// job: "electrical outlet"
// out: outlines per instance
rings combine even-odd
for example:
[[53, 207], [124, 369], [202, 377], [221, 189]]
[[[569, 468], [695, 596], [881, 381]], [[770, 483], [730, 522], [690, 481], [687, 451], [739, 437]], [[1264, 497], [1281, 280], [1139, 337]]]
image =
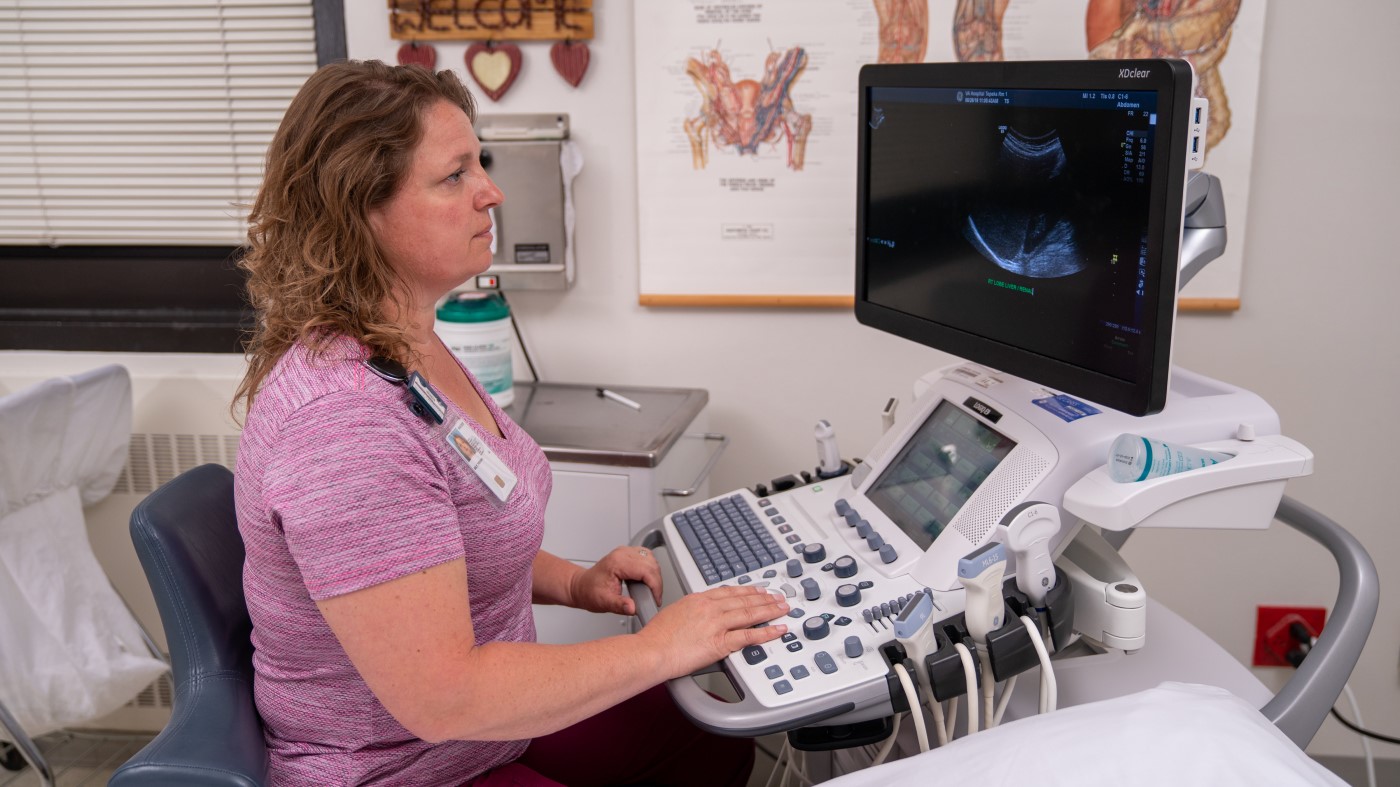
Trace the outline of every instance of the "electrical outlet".
[[1253, 666], [1291, 666], [1285, 658], [1286, 654], [1298, 645], [1289, 630], [1294, 621], [1303, 623], [1314, 638], [1322, 631], [1325, 621], [1326, 609], [1321, 607], [1299, 607], [1261, 606], [1257, 608], [1256, 632], [1253, 659]]

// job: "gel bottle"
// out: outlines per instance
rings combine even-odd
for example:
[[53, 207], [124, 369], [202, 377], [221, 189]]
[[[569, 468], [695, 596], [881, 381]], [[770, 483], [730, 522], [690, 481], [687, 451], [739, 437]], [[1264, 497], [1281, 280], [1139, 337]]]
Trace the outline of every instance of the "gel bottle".
[[1213, 465], [1231, 458], [1230, 454], [1208, 451], [1188, 446], [1183, 446], [1151, 439], [1128, 433], [1124, 433], [1115, 440], [1110, 450], [1108, 469], [1110, 477], [1115, 481], [1124, 483], [1141, 481]]

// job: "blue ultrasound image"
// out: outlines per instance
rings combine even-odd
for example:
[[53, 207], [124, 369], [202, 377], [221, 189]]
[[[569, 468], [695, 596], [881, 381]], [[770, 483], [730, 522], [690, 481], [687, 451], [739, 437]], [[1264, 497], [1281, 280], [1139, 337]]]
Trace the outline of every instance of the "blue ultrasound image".
[[963, 235], [983, 257], [1009, 272], [1033, 278], [1060, 278], [1078, 273], [1087, 265], [1074, 224], [1064, 212], [1070, 198], [1066, 171], [1068, 164], [1061, 140], [1055, 131], [1033, 137], [1024, 135], [1013, 128], [1006, 128], [995, 167], [995, 177], [1000, 186], [999, 193], [970, 210], [963, 224]]

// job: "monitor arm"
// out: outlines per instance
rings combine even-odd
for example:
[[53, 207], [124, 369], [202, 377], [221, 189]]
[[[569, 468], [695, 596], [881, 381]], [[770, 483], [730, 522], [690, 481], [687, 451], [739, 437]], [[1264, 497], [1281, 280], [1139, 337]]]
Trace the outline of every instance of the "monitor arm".
[[1224, 253], [1227, 241], [1225, 207], [1219, 178], [1201, 171], [1194, 171], [1189, 175], [1184, 202], [1184, 228], [1182, 238], [1178, 276], [1178, 293], [1207, 264]]

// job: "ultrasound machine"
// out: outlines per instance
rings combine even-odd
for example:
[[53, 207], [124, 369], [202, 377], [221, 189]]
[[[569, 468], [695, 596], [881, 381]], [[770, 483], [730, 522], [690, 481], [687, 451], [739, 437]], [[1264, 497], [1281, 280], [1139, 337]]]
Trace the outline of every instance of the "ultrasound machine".
[[[764, 495], [743, 488], [670, 514], [634, 541], [668, 553], [685, 592], [750, 583], [784, 594], [792, 608], [785, 637], [733, 653], [716, 666], [733, 686], [738, 701], [720, 700], [689, 676], [667, 684], [681, 709], [702, 728], [737, 737], [786, 732], [796, 748], [829, 749], [887, 738], [891, 717], [925, 697], [974, 699], [988, 669], [997, 682], [1039, 665], [1047, 650], [1067, 652], [1074, 642], [1129, 653], [1146, 647], [1146, 592], [1114, 547], [1131, 527], [1266, 528], [1276, 516], [1324, 543], [1342, 566], [1343, 587], [1314, 669], [1277, 697], [1265, 714], [1302, 746], [1311, 738], [1354, 665], [1376, 609], [1369, 559], [1345, 530], [1282, 497], [1285, 482], [1312, 471], [1312, 453], [1280, 432], [1279, 417], [1262, 397], [1169, 364], [1178, 287], [1225, 247], [1219, 180], [1202, 172], [1207, 106], [1193, 95], [1193, 73], [1183, 60], [870, 65], [860, 71], [855, 315], [860, 322], [965, 359], [917, 379], [914, 407], [853, 465], [825, 460], [808, 483]], [[1218, 465], [1134, 483], [1113, 482], [1105, 469], [1111, 442], [1126, 432], [1229, 455]], [[630, 588], [644, 622], [657, 611], [648, 592]], [[990, 590], [976, 585], [994, 563]]]

